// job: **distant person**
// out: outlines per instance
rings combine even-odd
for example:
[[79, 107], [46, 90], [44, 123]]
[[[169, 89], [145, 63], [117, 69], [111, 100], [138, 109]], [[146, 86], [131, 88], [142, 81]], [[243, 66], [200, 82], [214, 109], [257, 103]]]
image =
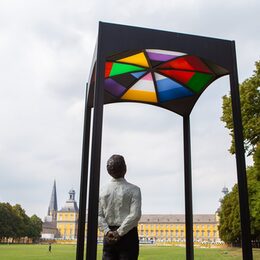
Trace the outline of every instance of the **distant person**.
[[49, 252], [51, 252], [52, 248], [52, 246], [50, 242], [48, 248]]
[[103, 251], [103, 260], [137, 260], [139, 253], [139, 243], [137, 227], [141, 214], [141, 193], [140, 188], [126, 181], [125, 176], [127, 168], [125, 162], [124, 157], [120, 155], [112, 155], [107, 162], [107, 172], [114, 178], [105, 186], [104, 186], [100, 193], [99, 204], [99, 228], [104, 232]]

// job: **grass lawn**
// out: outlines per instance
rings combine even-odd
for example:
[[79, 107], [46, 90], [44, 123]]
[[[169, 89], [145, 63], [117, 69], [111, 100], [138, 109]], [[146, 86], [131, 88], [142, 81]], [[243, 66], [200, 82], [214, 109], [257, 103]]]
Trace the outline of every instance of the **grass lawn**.
[[[75, 260], [76, 245], [57, 245], [53, 244], [52, 247], [52, 251], [50, 254], [48, 251], [48, 245], [0, 245], [0, 260], [49, 260], [53, 259], [58, 260]], [[146, 246], [141, 246], [139, 260], [185, 260], [185, 248], [177, 247], [168, 247]], [[242, 259], [241, 253], [241, 249], [212, 249], [207, 248], [203, 249], [195, 249], [195, 259], [204, 260], [210, 260], [217, 259], [215, 260], [230, 259]], [[260, 260], [260, 249], [254, 251], [254, 260]], [[97, 259], [101, 260], [102, 247], [98, 246], [98, 255]]]

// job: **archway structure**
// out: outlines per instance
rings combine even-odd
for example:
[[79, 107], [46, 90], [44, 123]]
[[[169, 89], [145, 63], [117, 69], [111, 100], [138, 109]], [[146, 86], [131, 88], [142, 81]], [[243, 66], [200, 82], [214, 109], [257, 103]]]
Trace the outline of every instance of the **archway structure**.
[[[252, 259], [252, 252], [250, 236], [250, 224], [247, 185], [243, 141], [236, 58], [234, 41], [224, 40], [156, 30], [100, 22], [99, 26], [98, 39], [94, 55], [86, 97], [83, 142], [79, 216], [77, 250], [77, 260], [83, 260], [86, 211], [87, 183], [89, 178], [88, 202], [87, 239], [86, 260], [95, 260], [97, 251], [98, 202], [99, 194], [101, 148], [103, 109], [104, 104], [119, 102], [139, 102], [154, 105], [171, 111], [183, 117], [185, 206], [186, 238], [186, 259], [194, 259], [193, 238], [192, 184], [190, 132], [190, 114], [196, 102], [205, 89], [215, 80], [224, 75], [229, 75], [231, 92], [235, 139], [238, 185], [239, 189], [243, 258], [247, 260]], [[92, 139], [91, 150], [89, 146], [90, 142], [91, 112], [93, 107]], [[88, 179], [88, 173], [89, 157], [90, 159], [90, 173]]]

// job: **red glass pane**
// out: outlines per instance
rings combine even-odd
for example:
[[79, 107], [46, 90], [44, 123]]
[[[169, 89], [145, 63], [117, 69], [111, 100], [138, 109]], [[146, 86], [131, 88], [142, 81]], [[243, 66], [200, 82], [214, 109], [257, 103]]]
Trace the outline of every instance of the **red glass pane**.
[[212, 73], [206, 65], [198, 58], [194, 56], [184, 56], [163, 64], [160, 67], [159, 65], [160, 70], [162, 68], [167, 68], [171, 69], [171, 68], [184, 70], [197, 71], [207, 73]]
[[106, 62], [105, 67], [105, 76], [106, 78], [110, 76], [110, 72], [112, 68], [113, 63], [111, 62]]

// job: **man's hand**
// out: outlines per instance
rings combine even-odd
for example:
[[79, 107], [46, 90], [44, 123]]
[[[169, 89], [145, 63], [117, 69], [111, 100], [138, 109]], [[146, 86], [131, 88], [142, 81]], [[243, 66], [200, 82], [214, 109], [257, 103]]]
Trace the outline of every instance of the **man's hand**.
[[106, 238], [108, 243], [110, 244], [114, 244], [117, 243], [120, 238], [120, 237], [117, 231], [108, 231], [106, 235], [105, 234], [105, 238]]
[[113, 231], [113, 239], [117, 241], [120, 239], [120, 236], [117, 231]]

